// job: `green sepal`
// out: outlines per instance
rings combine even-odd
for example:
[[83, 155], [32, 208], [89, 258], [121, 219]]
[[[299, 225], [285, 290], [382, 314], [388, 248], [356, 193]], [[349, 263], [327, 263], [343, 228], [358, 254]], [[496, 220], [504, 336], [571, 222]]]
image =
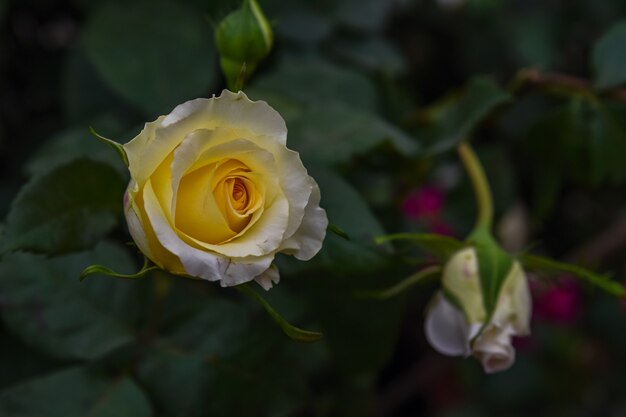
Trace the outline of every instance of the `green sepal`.
[[358, 291], [353, 294], [357, 298], [371, 298], [381, 300], [386, 300], [402, 293], [413, 286], [424, 282], [428, 278], [440, 274], [442, 270], [441, 266], [436, 265], [421, 270], [413, 274], [391, 287], [381, 290], [370, 290]]
[[381, 244], [396, 240], [406, 240], [410, 241], [420, 248], [433, 254], [441, 261], [445, 261], [455, 253], [468, 245], [468, 244], [448, 236], [435, 234], [419, 233], [396, 233], [398, 234], [393, 234], [375, 237], [375, 244]]
[[120, 144], [97, 133], [93, 127], [89, 127], [89, 130], [92, 135], [106, 144], [112, 147], [118, 154], [124, 163], [128, 167], [129, 165], [129, 161], [126, 153], [124, 147]]
[[319, 340], [323, 337], [323, 333], [301, 329], [291, 324], [278, 313], [261, 295], [246, 284], [240, 284], [234, 288], [258, 301], [270, 316], [280, 327], [284, 333], [286, 335], [294, 341], [303, 342], [314, 342]]
[[490, 319], [495, 309], [502, 286], [512, 268], [514, 260], [508, 253], [503, 250], [486, 228], [478, 227], [467, 239], [475, 248], [478, 265], [479, 275], [483, 299], [483, 303], [488, 319]]
[[346, 232], [338, 226], [334, 224], [328, 224], [327, 229], [327, 231], [332, 233], [342, 238], [347, 241], [351, 241], [350, 237], [347, 232]]
[[148, 272], [160, 269], [157, 265], [152, 265], [148, 259], [144, 257], [144, 264], [141, 269], [141, 270], [133, 274], [123, 274], [115, 272], [109, 268], [105, 266], [96, 264], [88, 266], [81, 272], [80, 277], [80, 281], [85, 280], [89, 276], [95, 274], [99, 274], [104, 275], [115, 278], [130, 279], [132, 280], [144, 278]]
[[592, 285], [597, 287], [610, 294], [615, 296], [622, 297], [626, 296], [626, 288], [606, 275], [598, 274], [576, 265], [557, 261], [547, 258], [530, 254], [525, 254], [518, 257], [524, 268], [530, 271], [540, 271], [550, 273], [567, 273]]

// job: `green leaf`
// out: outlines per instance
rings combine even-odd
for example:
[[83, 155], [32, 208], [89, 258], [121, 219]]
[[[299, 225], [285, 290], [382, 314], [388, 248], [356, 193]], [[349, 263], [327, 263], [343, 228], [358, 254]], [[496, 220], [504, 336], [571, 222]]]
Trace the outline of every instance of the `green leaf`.
[[122, 209], [122, 197], [124, 190], [124, 185], [118, 173], [110, 166], [86, 159], [78, 159], [68, 164], [61, 166], [48, 173], [37, 176], [24, 186], [13, 202], [8, 217], [0, 252], [19, 249], [47, 253], [62, 253], [89, 247], [99, 240], [113, 228]]
[[[291, 342], [266, 315], [256, 301], [247, 297], [232, 297], [232, 293], [220, 291], [208, 295], [206, 283], [175, 279], [163, 316], [168, 321], [159, 334], [159, 339], [146, 352], [138, 365], [138, 376], [164, 415], [196, 417], [214, 416], [221, 417], [258, 415], [260, 409], [268, 415], [296, 415], [289, 409], [307, 396], [306, 379], [324, 366], [324, 342], [302, 344]], [[296, 293], [286, 293], [281, 285], [268, 292], [268, 298], [283, 311], [290, 310], [290, 319], [298, 319], [285, 300], [298, 308], [302, 307], [301, 297]], [[246, 393], [244, 402], [240, 395]]]
[[331, 44], [334, 54], [345, 60], [359, 66], [366, 70], [378, 72], [392, 75], [396, 75], [404, 72], [406, 68], [406, 64], [403, 55], [396, 48], [394, 44], [377, 36], [364, 39], [354, 40], [336, 40]]
[[[128, 171], [119, 158], [109, 149], [90, 135], [88, 126], [80, 125], [59, 132], [40, 146], [30, 158], [25, 167], [26, 174], [32, 175], [41, 175], [55, 168], [80, 158], [85, 157], [112, 166], [121, 174], [126, 176]], [[124, 128], [115, 117], [105, 116], [93, 120], [93, 124], [99, 129], [116, 134], [124, 133]]]
[[509, 254], [505, 252], [488, 232], [480, 230], [471, 235], [468, 240], [475, 247], [484, 306], [488, 317], [491, 317], [495, 309], [502, 286], [513, 266], [513, 259]]
[[11, 386], [28, 379], [56, 369], [60, 365], [52, 359], [33, 349], [26, 345], [13, 335], [7, 331], [0, 332], [0, 365], [3, 371], [0, 375], [0, 392]]
[[339, 22], [349, 28], [364, 32], [378, 32], [384, 27], [385, 21], [392, 7], [390, 2], [382, 0], [341, 0], [336, 8], [335, 16]]
[[417, 284], [424, 282], [425, 279], [441, 273], [442, 269], [440, 266], [432, 266], [419, 271], [411, 275], [393, 286], [383, 290], [375, 290], [359, 291], [355, 292], [355, 297], [360, 298], [372, 298], [382, 300], [386, 300], [404, 292], [408, 289]]
[[318, 44], [327, 38], [331, 35], [334, 24], [329, 17], [322, 14], [312, 9], [303, 10], [301, 7], [294, 10], [289, 10], [284, 3], [272, 16], [276, 16], [276, 25], [275, 29], [277, 37], [281, 38], [289, 42], [307, 45], [313, 45]]
[[520, 259], [525, 269], [532, 271], [536, 271], [560, 274], [566, 273], [574, 276], [615, 296], [622, 297], [626, 296], [626, 289], [619, 282], [612, 280], [608, 275], [602, 275], [572, 264], [556, 261], [552, 259], [530, 254], [520, 255]]
[[[342, 228], [350, 237], [350, 241], [335, 235], [328, 235], [320, 252], [314, 260], [302, 265], [303, 268], [311, 268], [321, 264], [323, 268], [336, 273], [354, 274], [360, 271], [370, 271], [378, 269], [386, 265], [389, 260], [386, 255], [392, 249], [390, 245], [384, 245], [377, 247], [372, 245], [374, 236], [385, 234], [384, 230], [369, 208], [367, 203], [352, 186], [336, 174], [328, 170], [320, 169], [314, 166], [309, 166], [309, 170], [320, 186], [322, 197], [321, 205], [326, 209], [329, 220], [333, 224], [340, 224]], [[351, 262], [346, 262], [347, 258]]]
[[476, 127], [496, 109], [503, 104], [511, 101], [511, 96], [503, 90], [490, 78], [480, 77], [470, 80], [463, 93], [459, 97], [432, 110], [432, 114], [434, 125], [433, 144], [428, 151], [432, 153], [444, 152], [454, 148], [463, 140], [467, 138]]
[[304, 330], [294, 326], [285, 320], [262, 296], [245, 284], [243, 284], [236, 287], [241, 292], [248, 295], [257, 300], [270, 316], [280, 327], [287, 336], [293, 340], [301, 342], [314, 342], [319, 340], [323, 337], [323, 333], [305, 330]]
[[100, 244], [94, 250], [51, 259], [38, 255], [19, 253], [7, 254], [0, 264], [0, 293], [2, 297], [2, 316], [8, 328], [27, 344], [56, 358], [67, 359], [93, 359], [98, 358], [132, 341], [134, 324], [145, 317], [144, 299], [146, 295], [145, 286], [141, 287], [141, 282], [132, 282], [117, 280], [92, 280], [82, 283], [77, 278], [84, 265], [90, 262], [104, 263], [122, 271], [134, 270], [133, 264], [125, 249], [109, 244]]
[[416, 139], [376, 115], [358, 110], [339, 103], [330, 102], [322, 106], [313, 106], [305, 111], [289, 124], [289, 146], [301, 153], [305, 159], [331, 165], [349, 162], [354, 156], [366, 153], [385, 142], [390, 142], [397, 151], [406, 156], [412, 156], [416, 155], [420, 147]]
[[584, 184], [591, 184], [595, 185], [608, 182], [618, 184], [626, 180], [626, 165], [622, 163], [626, 156], [626, 121], [626, 105], [620, 102], [604, 101], [592, 101], [578, 96], [548, 112], [538, 120], [528, 134], [526, 145], [536, 162], [537, 169], [533, 171], [538, 184], [534, 188], [538, 190], [546, 183], [565, 179]]
[[592, 57], [592, 65], [594, 73], [594, 86], [598, 89], [602, 90], [616, 87], [626, 82], [626, 21], [622, 20], [611, 27], [598, 41], [593, 48]]
[[200, 16], [179, 3], [161, 0], [154, 2], [106, 3], [93, 12], [84, 33], [84, 45], [86, 53], [102, 77], [114, 91], [142, 110], [151, 115], [166, 113], [180, 102], [208, 94], [215, 79], [214, 53], [210, 26]]
[[[323, 343], [327, 344], [334, 366], [340, 374], [362, 377], [378, 371], [388, 363], [397, 345], [397, 339], [405, 313], [406, 300], [402, 298], [377, 302], [367, 299], [355, 297], [355, 288], [383, 288], [394, 284], [394, 277], [406, 272], [406, 269], [389, 267], [383, 270], [372, 268], [368, 270], [362, 268], [350, 274], [346, 273], [338, 266], [334, 269], [327, 269], [321, 272], [308, 275], [298, 283], [298, 291], [303, 293], [307, 299], [306, 312], [311, 315], [324, 331]], [[343, 258], [343, 263], [358, 263], [362, 261], [356, 256]]]
[[155, 265], [151, 265], [147, 257], [145, 260], [143, 267], [138, 272], [129, 274], [125, 274], [119, 273], [114, 271], [108, 267], [101, 265], [93, 264], [87, 267], [81, 272], [79, 277], [80, 281], [84, 280], [89, 276], [95, 274], [105, 275], [109, 277], [127, 279], [140, 279], [145, 277], [147, 273], [151, 271], [161, 269]]
[[101, 372], [77, 367], [33, 379], [4, 391], [0, 396], [0, 415], [15, 417], [86, 417], [116, 417], [120, 416], [149, 417], [153, 415], [148, 399], [138, 386], [129, 377], [123, 377], [112, 379]]
[[[86, 124], [103, 115], [113, 112], [116, 116], [127, 117], [133, 109], [123, 98], [114, 93], [98, 73], [95, 67], [87, 57], [83, 48], [73, 48], [67, 52], [67, 57], [63, 67], [62, 79], [63, 87], [63, 101], [64, 113], [68, 122], [72, 124]], [[99, 123], [95, 126], [100, 128]]]
[[440, 261], [444, 262], [455, 253], [468, 245], [468, 244], [448, 236], [434, 234], [420, 233], [398, 233], [395, 234], [379, 236], [375, 238], [375, 243], [380, 244], [397, 240], [407, 240], [414, 244], [420, 248], [435, 255]]
[[587, 118], [589, 137], [589, 148], [588, 157], [590, 158], [591, 174], [592, 181], [597, 184], [607, 181], [616, 184], [622, 184], [626, 178], [626, 166], [623, 162], [626, 158], [626, 124], [625, 120], [626, 114], [626, 104], [620, 103], [600, 102], [588, 110]]
[[351, 108], [371, 112], [376, 111], [378, 100], [375, 86], [368, 78], [359, 73], [342, 68], [321, 59], [284, 60], [272, 71], [263, 76], [259, 76], [252, 85], [252, 95], [261, 95], [265, 92], [279, 93], [306, 105], [316, 103], [326, 105], [330, 103], [339, 103]]

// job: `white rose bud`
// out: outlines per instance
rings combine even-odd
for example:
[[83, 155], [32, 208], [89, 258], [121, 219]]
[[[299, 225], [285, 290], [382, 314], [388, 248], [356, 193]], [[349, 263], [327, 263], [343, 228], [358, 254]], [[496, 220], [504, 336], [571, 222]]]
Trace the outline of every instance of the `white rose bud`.
[[425, 323], [425, 331], [428, 342], [440, 353], [451, 356], [473, 356], [480, 360], [485, 371], [491, 373], [506, 370], [515, 362], [515, 352], [511, 340], [513, 336], [522, 336], [530, 334], [531, 298], [526, 278], [519, 263], [515, 261], [502, 284], [494, 311], [490, 319], [484, 305], [476, 253], [475, 248], [466, 248], [453, 255], [444, 268], [442, 282], [444, 291], [436, 294], [430, 306]]

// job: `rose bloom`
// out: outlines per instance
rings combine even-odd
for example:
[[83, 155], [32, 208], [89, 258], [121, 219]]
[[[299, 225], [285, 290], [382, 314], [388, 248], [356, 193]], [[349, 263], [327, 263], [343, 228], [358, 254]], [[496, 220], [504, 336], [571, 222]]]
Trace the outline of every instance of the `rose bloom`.
[[152, 262], [171, 273], [220, 282], [221, 286], [231, 286], [255, 280], [267, 290], [279, 280], [278, 270], [272, 264], [276, 254], [282, 252], [303, 260], [311, 259], [321, 248], [328, 223], [325, 211], [320, 206], [320, 189], [303, 165], [298, 153], [286, 148], [287, 129], [283, 118], [265, 102], [249, 100], [243, 92], [235, 93], [224, 90], [219, 97], [191, 100], [176, 107], [171, 113], [145, 125], [141, 133], [124, 146], [128, 159], [131, 178], [125, 198], [125, 213], [130, 233], [138, 247]]
[[440, 353], [451, 356], [468, 356], [472, 355], [481, 361], [485, 372], [491, 373], [507, 370], [515, 361], [515, 350], [512, 344], [512, 337], [530, 334], [531, 299], [527, 280], [519, 263], [515, 261], [502, 285], [494, 312], [487, 323], [487, 313], [484, 306], [475, 248], [466, 248], [454, 254], [444, 267], [442, 281], [445, 292], [455, 299], [454, 305], [443, 292], [437, 293], [431, 303], [425, 322], [425, 331], [428, 342]]

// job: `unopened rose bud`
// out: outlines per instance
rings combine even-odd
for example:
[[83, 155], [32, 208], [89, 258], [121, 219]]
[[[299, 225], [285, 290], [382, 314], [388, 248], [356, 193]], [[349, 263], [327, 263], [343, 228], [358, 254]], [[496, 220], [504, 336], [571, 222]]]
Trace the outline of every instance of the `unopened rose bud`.
[[466, 248], [453, 255], [444, 268], [442, 282], [444, 291], [436, 294], [428, 312], [425, 324], [426, 337], [431, 345], [442, 354], [453, 356], [474, 356], [480, 360], [486, 372], [491, 373], [506, 370], [514, 363], [515, 353], [511, 340], [512, 336], [521, 336], [530, 334], [531, 299], [526, 277], [519, 263], [515, 261], [502, 284], [493, 313], [489, 316], [484, 303], [477, 256], [475, 248]]
[[222, 70], [231, 89], [240, 89], [243, 83], [255, 70], [259, 62], [269, 54], [273, 44], [273, 34], [269, 24], [256, 0], [244, 0], [241, 7], [227, 15], [216, 28], [215, 37], [218, 50], [220, 54], [220, 61]]

